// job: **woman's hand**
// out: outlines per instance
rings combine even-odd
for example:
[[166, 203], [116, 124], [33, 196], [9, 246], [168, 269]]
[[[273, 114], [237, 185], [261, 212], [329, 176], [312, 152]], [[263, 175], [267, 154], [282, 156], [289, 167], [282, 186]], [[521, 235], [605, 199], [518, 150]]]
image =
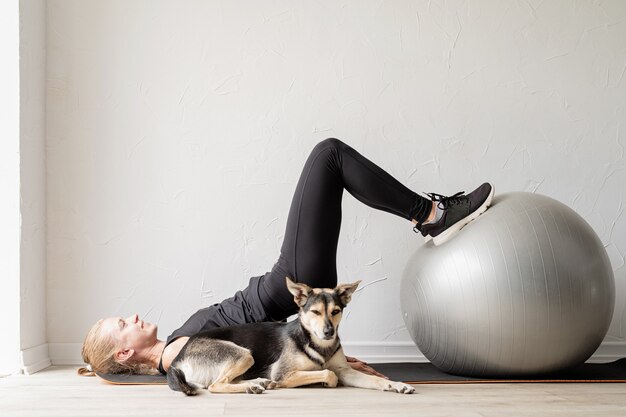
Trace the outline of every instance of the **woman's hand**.
[[363, 373], [380, 377], [387, 379], [389, 378], [381, 374], [374, 369], [369, 366], [364, 362], [358, 359], [352, 357], [346, 356], [347, 361], [350, 366], [354, 369], [358, 371]]

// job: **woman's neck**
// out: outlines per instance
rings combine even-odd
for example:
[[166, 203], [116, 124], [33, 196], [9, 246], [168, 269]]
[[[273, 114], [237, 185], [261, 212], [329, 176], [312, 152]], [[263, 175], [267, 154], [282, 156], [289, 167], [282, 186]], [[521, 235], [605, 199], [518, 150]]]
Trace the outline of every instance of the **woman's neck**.
[[162, 341], [157, 339], [156, 343], [148, 350], [146, 357], [147, 362], [153, 367], [158, 369], [158, 366], [161, 359], [162, 354], [166, 344], [166, 341]]

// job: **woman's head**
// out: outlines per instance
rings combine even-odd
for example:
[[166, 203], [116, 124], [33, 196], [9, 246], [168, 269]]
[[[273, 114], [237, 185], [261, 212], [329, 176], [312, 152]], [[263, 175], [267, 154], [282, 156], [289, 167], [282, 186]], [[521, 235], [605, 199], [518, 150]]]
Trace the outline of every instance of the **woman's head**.
[[[118, 317], [111, 317], [100, 320], [92, 326], [84, 340], [82, 351], [83, 362], [90, 364], [93, 371], [105, 373], [158, 373], [151, 362], [149, 354], [158, 342], [157, 335], [157, 325], [139, 320], [138, 314], [126, 318]], [[80, 368], [77, 372], [81, 375], [93, 375], [92, 371], [86, 368]]]

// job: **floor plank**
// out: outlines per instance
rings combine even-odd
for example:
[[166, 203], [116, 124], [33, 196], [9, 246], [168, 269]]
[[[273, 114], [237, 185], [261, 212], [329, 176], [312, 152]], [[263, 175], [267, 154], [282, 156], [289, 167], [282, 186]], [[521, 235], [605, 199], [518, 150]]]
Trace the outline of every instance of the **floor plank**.
[[81, 377], [76, 374], [76, 367], [54, 366], [30, 376], [19, 375], [0, 379], [0, 416], [15, 417], [61, 416], [65, 417], [114, 416], [170, 416], [174, 415], [199, 416], [326, 416], [336, 414], [343, 416], [451, 416], [481, 417], [520, 416], [555, 416], [626, 415], [626, 384], [619, 383], [511, 384], [416, 385], [417, 394], [407, 395], [341, 387], [332, 389], [318, 387], [272, 390], [261, 395], [231, 394], [216, 395], [204, 391], [196, 397], [187, 397], [162, 385], [115, 386], [94, 377]]

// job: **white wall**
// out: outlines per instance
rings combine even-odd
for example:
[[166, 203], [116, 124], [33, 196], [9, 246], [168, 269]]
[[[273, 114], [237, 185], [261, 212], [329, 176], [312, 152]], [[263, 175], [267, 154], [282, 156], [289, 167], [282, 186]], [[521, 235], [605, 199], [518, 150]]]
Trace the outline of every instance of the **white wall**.
[[2, 317], [0, 321], [0, 332], [2, 339], [0, 346], [0, 376], [16, 373], [20, 368], [20, 305], [19, 300], [20, 278], [20, 204], [19, 187], [20, 183], [19, 124], [20, 77], [19, 56], [19, 3], [15, 1], [0, 2], [0, 55], [3, 61], [0, 70], [0, 122], [0, 302]]
[[25, 373], [31, 373], [44, 368], [50, 364], [47, 341], [46, 326], [47, 305], [46, 298], [46, 193], [45, 128], [46, 124], [45, 109], [46, 54], [45, 47], [46, 25], [46, 0], [21, 0], [20, 5], [20, 166], [21, 181], [20, 188], [22, 222], [21, 226], [20, 293], [20, 315], [22, 364]]
[[0, 172], [0, 284], [0, 332], [2, 339], [0, 346], [0, 376], [19, 373], [33, 373], [50, 365], [46, 331], [46, 244], [45, 139], [45, 0], [32, 0], [24, 1], [12, 0], [0, 3], [0, 54], [2, 61], [0, 68]]
[[[626, 218], [624, 214], [626, 125], [626, 3], [619, 1], [263, 1], [85, 1], [49, 0], [47, 30], [47, 237], [48, 333], [53, 363], [80, 362], [79, 347], [88, 328], [101, 317], [139, 313], [145, 320], [158, 323], [162, 340], [199, 308], [215, 303], [244, 287], [249, 277], [269, 270], [279, 253], [291, 196], [305, 158], [316, 142], [329, 136], [343, 139], [416, 191], [448, 193], [470, 189], [486, 179], [495, 182], [498, 191], [527, 190], [549, 195], [571, 206], [591, 223], [606, 245], [616, 272], [617, 292], [616, 315], [608, 338], [624, 353], [626, 290]], [[417, 357], [400, 315], [398, 291], [403, 264], [421, 242], [405, 220], [363, 206], [346, 193], [338, 257], [340, 282], [362, 279], [367, 287], [355, 297], [341, 332], [350, 353], [368, 358], [395, 360]]]

